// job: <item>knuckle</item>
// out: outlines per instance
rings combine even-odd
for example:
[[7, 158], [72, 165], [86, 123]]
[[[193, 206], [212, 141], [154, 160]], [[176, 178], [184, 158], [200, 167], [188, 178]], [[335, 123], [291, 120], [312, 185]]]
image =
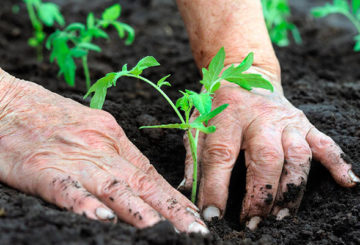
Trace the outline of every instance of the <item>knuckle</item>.
[[286, 156], [288, 158], [300, 160], [300, 161], [305, 160], [307, 161], [310, 158], [312, 154], [311, 150], [309, 146], [305, 144], [300, 144], [302, 145], [292, 145], [287, 149]]
[[274, 164], [278, 163], [282, 165], [281, 160], [283, 160], [284, 156], [281, 150], [276, 147], [267, 145], [262, 145], [255, 148], [258, 150], [252, 152], [251, 156], [254, 161], [258, 163], [259, 162], [269, 163]]
[[223, 143], [218, 143], [214, 144], [211, 144], [204, 149], [203, 162], [205, 164], [211, 163], [222, 164], [226, 165], [231, 164], [236, 157], [236, 152], [235, 148], [233, 144]]
[[133, 191], [136, 191], [138, 195], [143, 197], [152, 195], [156, 188], [155, 184], [154, 183], [150, 177], [144, 172], [141, 170], [137, 170], [130, 176], [129, 181], [129, 183], [132, 187]]
[[99, 117], [101, 121], [103, 126], [108, 130], [117, 134], [118, 137], [121, 137], [125, 135], [124, 131], [122, 129], [119, 125], [114, 117], [109, 113], [105, 111], [99, 111]]

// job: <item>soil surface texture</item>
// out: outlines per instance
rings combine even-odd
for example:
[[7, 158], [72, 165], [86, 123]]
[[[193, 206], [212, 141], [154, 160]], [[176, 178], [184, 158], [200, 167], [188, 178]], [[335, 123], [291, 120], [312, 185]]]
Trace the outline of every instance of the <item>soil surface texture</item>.
[[[241, 154], [232, 175], [229, 200], [225, 218], [208, 224], [213, 235], [206, 237], [196, 235], [176, 234], [166, 222], [142, 231], [119, 221], [116, 225], [89, 220], [84, 217], [62, 210], [35, 197], [21, 193], [0, 183], [0, 244], [142, 244], [283, 244], [360, 244], [360, 188], [347, 189], [339, 187], [319, 162], [313, 161], [308, 183], [302, 204], [296, 216], [277, 221], [272, 216], [262, 222], [254, 233], [239, 224], [239, 218], [245, 175], [243, 154]], [[312, 123], [335, 140], [353, 163], [355, 172], [360, 174], [360, 53], [352, 52], [354, 30], [337, 25], [332, 25], [326, 20], [315, 20], [309, 16], [309, 9], [294, 9], [292, 18], [299, 27], [304, 44], [275, 49], [282, 66], [282, 77], [285, 94], [294, 105], [304, 111]], [[174, 0], [121, 0], [122, 10], [122, 20], [136, 29], [136, 39], [133, 45], [125, 46], [114, 30], [110, 30], [111, 40], [96, 42], [104, 49], [102, 53], [90, 53], [89, 60], [92, 82], [109, 72], [120, 70], [122, 65], [127, 63], [131, 66], [144, 56], [151, 55], [157, 58], [163, 66], [146, 71], [146, 76], [155, 81], [166, 74], [172, 74], [173, 87], [166, 89], [172, 99], [177, 99], [179, 89], [198, 90], [200, 77], [192, 57], [186, 32]], [[112, 114], [138, 148], [148, 157], [157, 169], [173, 186], [177, 186], [183, 178], [183, 165], [185, 153], [182, 141], [182, 132], [174, 130], [139, 130], [138, 126], [178, 121], [176, 116], [157, 93], [141, 82], [129, 79], [123, 79], [120, 86], [110, 89], [104, 109]], [[68, 87], [62, 78], [57, 78], [57, 65], [49, 63], [49, 52], [45, 52], [44, 63], [37, 62], [34, 50], [26, 42], [33, 32], [23, 3], [19, 0], [2, 0], [0, 4], [0, 67], [14, 76], [38, 83], [50, 90], [87, 105], [90, 101], [81, 99], [85, 91], [85, 80], [79, 63], [75, 88]], [[92, 11], [98, 16], [107, 6], [120, 1], [100, 0], [57, 0], [68, 23], [75, 21], [84, 22], [88, 12]], [[307, 1], [301, 2], [322, 3], [327, 1]], [[14, 5], [19, 6], [19, 12], [14, 12]], [[47, 28], [46, 32], [51, 33], [55, 29]]]

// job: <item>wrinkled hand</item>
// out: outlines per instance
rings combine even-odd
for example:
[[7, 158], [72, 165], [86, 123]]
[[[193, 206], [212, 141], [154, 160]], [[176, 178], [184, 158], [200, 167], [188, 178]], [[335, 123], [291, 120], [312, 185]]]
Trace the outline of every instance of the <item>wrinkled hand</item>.
[[141, 228], [150, 226], [166, 218], [173, 223], [178, 230], [188, 232], [207, 232], [207, 228], [199, 218], [194, 205], [166, 182], [135, 146], [129, 141], [121, 128], [109, 113], [99, 110], [93, 110], [69, 99], [64, 98], [45, 89], [35, 84], [16, 79], [0, 69], [0, 181], [20, 190], [32, 194], [40, 196], [47, 201], [79, 214], [83, 214], [92, 219], [97, 219], [107, 221], [116, 221], [116, 215], [122, 220]]
[[[206, 220], [224, 215], [228, 194], [228, 190], [231, 172], [241, 149], [245, 151], [245, 158], [247, 171], [246, 178], [246, 194], [242, 204], [241, 221], [250, 221], [247, 226], [253, 230], [263, 217], [273, 213], [279, 219], [296, 212], [300, 204], [305, 188], [310, 167], [312, 157], [320, 161], [330, 172], [337, 183], [345, 187], [351, 187], [360, 182], [351, 169], [351, 165], [345, 162], [340, 147], [329, 137], [319, 131], [311, 124], [302, 111], [295, 108], [283, 95], [281, 86], [275, 86], [275, 93], [258, 90], [248, 92], [230, 83], [224, 82], [221, 87], [214, 95], [214, 108], [225, 103], [229, 104], [228, 108], [209, 122], [209, 125], [214, 125], [218, 128], [215, 133], [199, 137], [198, 151], [201, 168], [200, 185], [198, 199], [198, 206], [203, 211], [203, 215]], [[187, 149], [187, 155], [185, 163], [185, 178], [180, 187], [191, 190], [193, 168], [192, 159], [186, 137], [184, 138], [185, 145]]]

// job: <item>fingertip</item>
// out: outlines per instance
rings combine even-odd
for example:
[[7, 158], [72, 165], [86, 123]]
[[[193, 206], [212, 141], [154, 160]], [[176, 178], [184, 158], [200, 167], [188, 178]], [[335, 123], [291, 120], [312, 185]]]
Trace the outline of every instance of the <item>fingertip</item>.
[[259, 216], [255, 216], [253, 217], [246, 223], [246, 227], [252, 231], [256, 230], [259, 224], [262, 220]]
[[350, 169], [348, 172], [348, 174], [351, 180], [354, 184], [355, 186], [355, 184], [359, 184], [360, 182], [360, 178]]
[[210, 221], [214, 218], [219, 218], [221, 215], [220, 209], [214, 206], [211, 205], [207, 207], [203, 210], [202, 214], [204, 218], [206, 221]]

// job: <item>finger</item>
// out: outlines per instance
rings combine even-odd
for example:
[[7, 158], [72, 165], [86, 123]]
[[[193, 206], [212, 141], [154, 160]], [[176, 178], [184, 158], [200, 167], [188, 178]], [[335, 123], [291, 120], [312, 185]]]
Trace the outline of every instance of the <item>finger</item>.
[[311, 150], [303, 135], [296, 129], [290, 126], [289, 126], [284, 129], [282, 136], [282, 142], [285, 158], [285, 160], [275, 201], [273, 210], [273, 214], [277, 216], [278, 219], [282, 219], [287, 215], [296, 213], [300, 205], [306, 186], [307, 179], [309, 172], [312, 155]]
[[[183, 180], [178, 187], [178, 189], [182, 191], [186, 191], [190, 192], [192, 188], [193, 180], [193, 159], [192, 154], [190, 148], [190, 144], [188, 139], [188, 135], [186, 132], [183, 139], [184, 145], [186, 152], [185, 163], [184, 178]], [[201, 154], [205, 138], [205, 134], [201, 133], [199, 133], [197, 149], [197, 153], [201, 158]], [[190, 118], [190, 123], [194, 120], [199, 116], [199, 112], [196, 109], [193, 114], [192, 114]], [[198, 169], [198, 178], [199, 178], [201, 171], [199, 171], [201, 169], [199, 165]], [[191, 132], [194, 136], [196, 131], [197, 130], [192, 130]], [[198, 156], [198, 163], [202, 161], [201, 160]]]
[[247, 134], [245, 147], [245, 158], [247, 171], [246, 178], [246, 193], [243, 201], [241, 217], [240, 218], [242, 222], [252, 217], [263, 217], [269, 214], [273, 205], [274, 199], [276, 196], [279, 181], [282, 170], [284, 158], [284, 155], [281, 143], [281, 133], [279, 129], [274, 126], [265, 126], [264, 122], [254, 122], [249, 128]]
[[242, 131], [239, 122], [235, 117], [231, 115], [231, 109], [219, 115], [210, 121], [210, 125], [214, 125], [218, 128], [214, 133], [206, 136], [203, 147], [201, 162], [202, 171], [201, 180], [199, 191], [199, 197], [198, 204], [199, 208], [203, 210], [203, 216], [205, 220], [210, 220], [215, 217], [222, 217], [224, 214], [228, 197], [228, 191], [231, 174], [233, 168], [240, 150]]
[[133, 192], [172, 223], [178, 230], [186, 232], [196, 232], [209, 233], [204, 223], [200, 220], [200, 215], [191, 208], [191, 206], [183, 205], [179, 200], [174, 197], [172, 192], [168, 192], [161, 187], [154, 179], [141, 170], [130, 164], [126, 164], [123, 159], [120, 158], [116, 160], [121, 163], [122, 168], [114, 168], [110, 170], [116, 179], [123, 179], [127, 181]]
[[117, 214], [120, 219], [139, 228], [143, 228], [151, 226], [163, 220], [162, 216], [155, 210], [134, 193], [126, 181], [116, 179], [106, 172], [99, 169], [97, 169], [88, 176], [83, 174], [80, 178], [80, 181], [88, 191], [97, 197]]
[[336, 182], [342, 186], [347, 187], [352, 187], [356, 185], [356, 183], [360, 183], [360, 179], [353, 173], [351, 164], [347, 163], [344, 159], [346, 155], [344, 153], [338, 145], [328, 136], [324, 134], [318, 130], [314, 127], [308, 133], [306, 139], [310, 146], [313, 154], [313, 157], [322, 163], [330, 172]]
[[[122, 137], [119, 137], [122, 150], [121, 152], [121, 156], [138, 168], [140, 169], [146, 174], [154, 179], [162, 189], [178, 200], [183, 206], [186, 206], [194, 210], [194, 212], [198, 212], [199, 210], [195, 205], [178, 191], [174, 188], [160, 175], [149, 161], [131, 141], [130, 142], [124, 134]], [[112, 164], [120, 169], [121, 167], [118, 162], [114, 161]]]
[[36, 190], [37, 194], [47, 201], [57, 205], [58, 207], [66, 209], [87, 217], [93, 219], [116, 222], [117, 218], [113, 211], [110, 209], [89, 192], [75, 179], [68, 175], [58, 172], [54, 173], [55, 169], [50, 171], [45, 170], [38, 179], [38, 182]]

